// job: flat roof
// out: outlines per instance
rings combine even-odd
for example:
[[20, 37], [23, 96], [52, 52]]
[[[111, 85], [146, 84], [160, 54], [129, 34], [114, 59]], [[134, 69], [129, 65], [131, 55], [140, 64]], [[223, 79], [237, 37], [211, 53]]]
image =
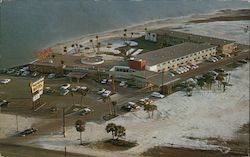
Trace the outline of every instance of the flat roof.
[[142, 71], [137, 71], [133, 73], [133, 76], [139, 77], [145, 79], [147, 79], [154, 76], [159, 75], [157, 74], [159, 73], [150, 71], [144, 70]]
[[199, 44], [186, 42], [181, 44], [180, 44], [152, 51], [139, 55], [135, 57], [137, 60], [142, 59], [142, 60], [146, 60], [146, 65], [152, 66], [157, 64], [161, 63], [174, 59], [191, 54], [197, 52], [211, 48], [216, 46], [205, 44]]
[[224, 45], [236, 42], [234, 41], [227, 40], [225, 39], [221, 39], [213, 37], [199, 35], [186, 32], [175, 31], [168, 28], [164, 28], [160, 29], [149, 31], [151, 33], [155, 33], [159, 35], [166, 35], [170, 36], [184, 39], [188, 39], [199, 42], [209, 43], [217, 46], [218, 45]]

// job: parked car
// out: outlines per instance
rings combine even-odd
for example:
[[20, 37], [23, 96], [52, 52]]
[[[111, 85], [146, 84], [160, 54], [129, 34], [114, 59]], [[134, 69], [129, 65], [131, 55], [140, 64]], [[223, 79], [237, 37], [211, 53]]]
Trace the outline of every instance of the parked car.
[[104, 93], [106, 90], [107, 89], [102, 88], [104, 89], [101, 89], [96, 93], [100, 94]]
[[11, 74], [15, 72], [15, 69], [8, 69], [6, 73], [9, 74]]
[[106, 91], [102, 93], [103, 98], [104, 97], [107, 97], [111, 95], [111, 91], [107, 90]]
[[165, 96], [157, 92], [153, 92], [151, 95], [151, 96], [159, 98], [164, 98]]
[[139, 100], [140, 104], [145, 105], [153, 103], [153, 100], [152, 100], [148, 98], [143, 98]]
[[216, 56], [217, 59], [222, 60], [224, 58], [221, 56]]
[[87, 108], [85, 108], [81, 111], [81, 115], [85, 115], [91, 112], [92, 110], [91, 109], [86, 107]]
[[30, 71], [25, 71], [21, 73], [21, 76], [28, 76], [30, 73]]
[[39, 75], [39, 73], [38, 72], [34, 72], [30, 75], [33, 77], [35, 77]]
[[120, 87], [122, 87], [126, 86], [127, 81], [121, 81], [119, 84]]
[[44, 94], [50, 95], [51, 94], [55, 93], [55, 90], [51, 89], [51, 87], [45, 87], [44, 90]]
[[48, 79], [52, 79], [55, 78], [56, 74], [54, 73], [50, 73], [47, 77]]
[[15, 75], [18, 76], [22, 75], [21, 74], [21, 72], [20, 71], [16, 71]]
[[218, 60], [219, 62], [218, 58], [214, 57], [210, 57], [217, 62]]
[[135, 111], [140, 109], [141, 107], [136, 104], [137, 103], [131, 102], [127, 102], [129, 103], [121, 107], [122, 110], [130, 112], [131, 111]]
[[66, 89], [70, 88], [71, 85], [69, 84], [64, 84], [59, 88], [61, 89], [68, 90]]
[[101, 84], [107, 84], [108, 80], [107, 79], [103, 79], [102, 81], [101, 79]]
[[214, 59], [210, 58], [206, 60], [209, 62], [216, 62]]
[[33, 134], [38, 130], [34, 128], [30, 128], [28, 129], [27, 129], [19, 133], [20, 136], [26, 136], [32, 134]]
[[60, 95], [63, 96], [67, 95], [69, 92], [69, 90], [67, 89], [61, 89], [60, 91]]
[[1, 100], [0, 98], [0, 107], [7, 107], [9, 103], [7, 100]]
[[51, 107], [50, 110], [51, 113], [53, 113], [57, 112], [58, 108], [57, 110], [57, 107]]
[[80, 86], [76, 86], [72, 88], [71, 89], [72, 92], [77, 92], [81, 87]]
[[87, 90], [89, 88], [85, 86], [81, 86], [80, 89], [81, 90]]
[[3, 79], [2, 81], [1, 79], [1, 84], [6, 84], [12, 81], [10, 80], [12, 79]]
[[170, 72], [169, 71], [169, 76], [174, 77], [176, 75], [174, 73]]

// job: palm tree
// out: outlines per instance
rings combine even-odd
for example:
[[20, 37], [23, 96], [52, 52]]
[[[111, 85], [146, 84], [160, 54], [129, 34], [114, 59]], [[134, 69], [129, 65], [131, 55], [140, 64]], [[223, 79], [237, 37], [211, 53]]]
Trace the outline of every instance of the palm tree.
[[153, 119], [154, 111], [157, 110], [157, 106], [153, 104], [151, 104], [151, 108], [152, 116]]
[[148, 29], [146, 28], [144, 28], [144, 29], [146, 33]]
[[122, 125], [117, 125], [116, 127], [115, 134], [116, 138], [117, 136], [117, 140], [122, 137], [126, 135], [126, 131], [125, 127], [121, 126]]
[[202, 89], [205, 84], [205, 82], [203, 78], [199, 78], [197, 81], [197, 85]]
[[75, 105], [74, 100], [74, 93], [73, 92], [69, 93], [71, 94], [72, 100], [73, 105]]
[[219, 73], [216, 77], [216, 79], [218, 83], [218, 88], [222, 87], [221, 86], [223, 80], [224, 82], [224, 75], [221, 73]]
[[134, 34], [135, 33], [131, 32], [131, 41], [132, 39]]
[[192, 94], [193, 88], [190, 86], [189, 85], [186, 89], [187, 96], [192, 96]]
[[148, 114], [148, 118], [152, 117], [150, 116], [150, 112], [151, 108], [150, 110], [151, 105], [149, 104], [145, 104], [144, 107], [144, 112], [145, 110]]
[[222, 82], [223, 88], [223, 92], [227, 91], [226, 90], [226, 86], [228, 83], [224, 81]]
[[86, 131], [85, 130], [85, 122], [81, 120], [77, 120], [75, 123], [75, 127], [77, 132], [80, 132], [80, 143], [82, 146], [82, 132]]
[[97, 34], [96, 39], [96, 43], [98, 44], [99, 43], [98, 38], [99, 40], [99, 36]]
[[95, 49], [94, 44], [92, 39], [89, 40], [92, 46], [94, 52], [96, 52]]
[[106, 127], [105, 129], [107, 133], [110, 133], [111, 131], [112, 137], [113, 140], [115, 136], [116, 126], [114, 123], [109, 123]]
[[[156, 109], [157, 111], [157, 106], [153, 104], [145, 104], [144, 107], [144, 112], [145, 110], [148, 114], [148, 116], [150, 119], [152, 114], [152, 118], [153, 118], [153, 114]], [[151, 115], [150, 114], [151, 111]]]
[[85, 90], [81, 89], [80, 92], [81, 96], [80, 103], [82, 106], [83, 98], [83, 97], [87, 95], [88, 89]]
[[117, 101], [113, 101], [111, 102], [113, 109], [113, 115], [117, 116], [116, 115], [116, 109]]
[[205, 75], [205, 81], [208, 85], [208, 89], [210, 89], [211, 91], [212, 86], [215, 81], [215, 78], [213, 76], [209, 75]]
[[108, 97], [104, 97], [102, 98], [103, 102], [107, 104], [108, 106], [110, 115], [112, 115], [112, 111], [110, 103], [111, 99], [110, 96], [106, 96]]
[[65, 67], [65, 64], [64, 66], [65, 62], [66, 61], [62, 60], [60, 62], [63, 68]]

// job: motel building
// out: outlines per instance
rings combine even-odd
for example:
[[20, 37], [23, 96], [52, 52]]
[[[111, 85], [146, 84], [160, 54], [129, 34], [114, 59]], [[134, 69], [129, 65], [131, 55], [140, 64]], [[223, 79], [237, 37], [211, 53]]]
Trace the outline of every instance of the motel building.
[[187, 42], [173, 46], [167, 47], [160, 49], [141, 54], [135, 57], [131, 62], [143, 62], [145, 65], [145, 70], [156, 72], [167, 71], [172, 69], [174, 70], [179, 67], [184, 65], [191, 64], [198, 64], [211, 57], [216, 55], [216, 46], [215, 46], [208, 44], [200, 44], [194, 43]]

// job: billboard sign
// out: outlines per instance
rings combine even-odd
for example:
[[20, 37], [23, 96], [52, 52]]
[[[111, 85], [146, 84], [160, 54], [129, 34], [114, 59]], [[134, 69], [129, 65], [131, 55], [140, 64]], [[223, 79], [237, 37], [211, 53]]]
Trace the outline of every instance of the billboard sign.
[[32, 98], [33, 102], [37, 101], [43, 93], [44, 83], [44, 78], [44, 77], [37, 80], [34, 82], [30, 82], [30, 86], [32, 95]]
[[44, 78], [44, 77], [37, 80], [34, 82], [30, 82], [30, 86], [32, 94], [36, 93], [37, 92], [42, 90], [43, 92], [44, 84]]

